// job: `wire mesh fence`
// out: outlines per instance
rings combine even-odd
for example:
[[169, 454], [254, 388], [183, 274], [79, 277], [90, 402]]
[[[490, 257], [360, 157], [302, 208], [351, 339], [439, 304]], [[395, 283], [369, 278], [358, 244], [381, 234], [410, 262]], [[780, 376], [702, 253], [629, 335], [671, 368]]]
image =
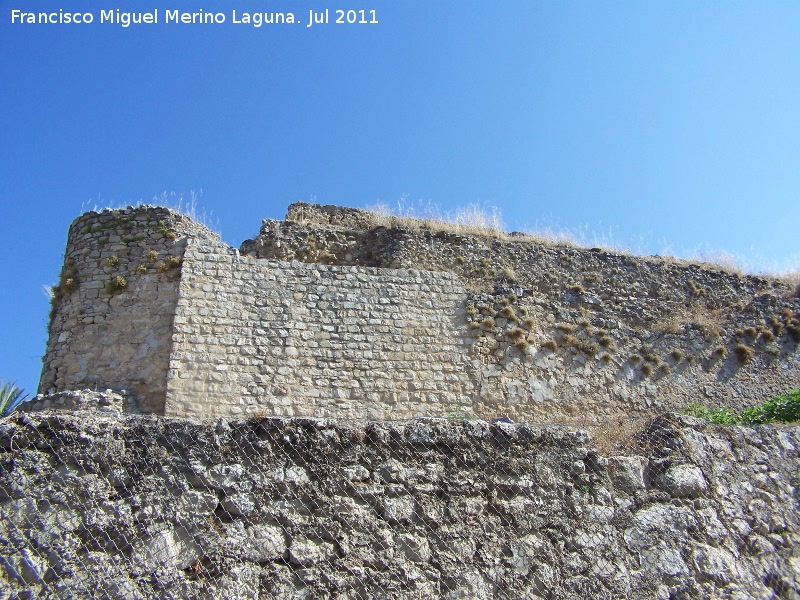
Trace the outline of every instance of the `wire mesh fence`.
[[697, 419], [669, 414], [651, 420], [636, 430], [625, 447], [600, 451], [589, 432], [554, 426], [447, 419], [368, 423], [296, 418], [264, 418], [206, 423], [149, 416], [45, 412], [15, 414], [0, 423], [0, 598], [534, 598], [800, 598], [799, 427], [712, 427]]

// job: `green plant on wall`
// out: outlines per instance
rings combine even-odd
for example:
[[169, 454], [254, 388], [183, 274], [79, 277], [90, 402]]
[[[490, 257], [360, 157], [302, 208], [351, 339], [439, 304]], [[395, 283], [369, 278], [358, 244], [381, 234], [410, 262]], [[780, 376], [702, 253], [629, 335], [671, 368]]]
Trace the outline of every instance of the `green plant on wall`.
[[106, 291], [110, 294], [115, 294], [121, 291], [127, 287], [127, 280], [121, 275], [117, 275], [108, 283], [106, 287]]
[[181, 257], [176, 256], [172, 256], [168, 258], [167, 262], [167, 266], [171, 269], [179, 268], [181, 266], [182, 262], [182, 261]]
[[800, 389], [796, 389], [774, 397], [759, 405], [737, 411], [728, 407], [723, 407], [712, 409], [706, 407], [698, 403], [691, 403], [683, 412], [706, 420], [712, 423], [726, 425], [752, 425], [774, 423], [790, 423], [800, 420]]
[[166, 221], [162, 220], [157, 223], [156, 229], [160, 234], [169, 240], [173, 240], [177, 239], [177, 233]]
[[708, 408], [698, 402], [692, 402], [682, 413], [693, 416], [706, 420], [711, 423], [725, 425], [736, 425], [740, 424], [739, 415], [732, 409], [724, 407], [713, 409]]
[[744, 417], [752, 423], [762, 423], [777, 422], [788, 423], [800, 420], [800, 389], [795, 389], [781, 395], [775, 396], [761, 405], [750, 409], [745, 409], [743, 412]]
[[475, 417], [469, 414], [469, 407], [465, 404], [460, 402], [456, 404], [453, 410], [447, 413], [447, 417], [450, 421], [459, 422], [463, 422]]
[[72, 261], [67, 261], [65, 267], [60, 274], [59, 283], [50, 288], [51, 296], [50, 318], [52, 318], [59, 304], [64, 297], [69, 295], [78, 289], [80, 283], [77, 275], [77, 271]]
[[68, 260], [61, 272], [58, 285], [52, 287], [52, 292], [54, 300], [59, 300], [62, 296], [70, 294], [78, 288], [79, 280], [78, 281], [77, 271], [72, 261]]

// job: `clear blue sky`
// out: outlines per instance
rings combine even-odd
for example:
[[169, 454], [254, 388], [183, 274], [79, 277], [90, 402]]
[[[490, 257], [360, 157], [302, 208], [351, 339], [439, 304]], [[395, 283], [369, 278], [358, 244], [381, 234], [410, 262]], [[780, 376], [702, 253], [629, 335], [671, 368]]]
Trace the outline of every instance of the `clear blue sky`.
[[[446, 211], [470, 203], [499, 207], [509, 230], [544, 223], [571, 230], [586, 226], [650, 253], [686, 253], [698, 248], [741, 254], [758, 267], [797, 268], [800, 215], [800, 2], [621, 2], [417, 0], [373, 0], [349, 6], [377, 11], [378, 25], [306, 25], [309, 10], [335, 9], [349, 4], [284, 0], [143, 0], [134, 3], [86, 0], [0, 0], [0, 169], [2, 262], [0, 377], [35, 391], [45, 344], [48, 303], [41, 286], [57, 281], [69, 223], [87, 206], [136, 204], [165, 191], [185, 194], [203, 188], [202, 204], [228, 243], [237, 245], [257, 232], [262, 218], [281, 218], [289, 202], [314, 197], [321, 203], [361, 206], [424, 198]], [[96, 22], [86, 25], [12, 24], [14, 10], [92, 12]], [[257, 27], [232, 23], [232, 11], [294, 11], [301, 23]], [[101, 9], [159, 10], [160, 24], [124, 27], [99, 21]], [[165, 10], [223, 12], [225, 25], [164, 24]]]

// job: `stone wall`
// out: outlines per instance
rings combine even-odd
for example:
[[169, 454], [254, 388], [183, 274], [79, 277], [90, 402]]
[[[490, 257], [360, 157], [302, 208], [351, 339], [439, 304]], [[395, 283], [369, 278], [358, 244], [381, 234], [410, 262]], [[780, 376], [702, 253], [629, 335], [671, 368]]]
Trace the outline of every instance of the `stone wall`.
[[130, 390], [142, 412], [163, 412], [167, 383], [167, 370], [173, 324], [178, 297], [180, 268], [187, 239], [213, 239], [217, 236], [185, 216], [160, 207], [142, 207], [86, 213], [73, 222], [70, 229], [59, 283], [54, 287], [48, 341], [39, 388], [41, 395], [83, 388]]
[[463, 335], [465, 291], [458, 278], [449, 273], [348, 268], [259, 260], [234, 254], [226, 245], [206, 243], [189, 243], [184, 258], [168, 384], [167, 415], [235, 416], [245, 414], [336, 416], [343, 418], [395, 419], [444, 414], [471, 405], [472, 385], [468, 370], [469, 346]]
[[87, 213], [71, 226], [61, 281], [57, 288], [40, 389], [43, 395], [83, 388], [122, 390], [144, 412], [210, 417], [250, 414], [332, 416], [354, 418], [405, 418], [423, 415], [509, 417], [513, 420], [597, 425], [682, 408], [692, 402], [747, 407], [800, 384], [800, 301], [787, 281], [735, 274], [715, 267], [546, 243], [515, 234], [490, 235], [431, 229], [436, 223], [398, 221], [357, 210], [298, 203], [290, 207], [287, 222], [264, 221], [260, 235], [235, 250], [184, 216], [156, 207]]
[[717, 428], [687, 417], [666, 414], [647, 425], [624, 454], [599, 454], [586, 432], [519, 424], [428, 420], [398, 424], [347, 425], [330, 420], [266, 418], [201, 424], [182, 419], [46, 413], [16, 414], [0, 423], [0, 590], [14, 598], [311, 598], [578, 599], [787, 599], [800, 597], [800, 428]]
[[264, 221], [260, 235], [243, 243], [239, 251], [259, 257], [321, 264], [389, 268], [415, 267], [452, 272], [460, 277], [468, 291], [466, 302], [467, 322], [464, 334], [472, 347], [473, 413], [485, 417], [507, 415], [518, 421], [594, 423], [646, 415], [663, 409], [681, 409], [692, 402], [741, 407], [758, 403], [800, 384], [800, 300], [793, 285], [781, 279], [743, 275], [715, 266], [550, 243], [519, 234], [470, 234], [447, 224], [396, 219], [347, 208], [296, 203], [289, 207], [286, 221]]
[[[53, 309], [38, 401], [0, 423], [0, 597], [215, 598], [527, 598], [734, 599], [800, 598], [800, 429], [796, 427], [719, 428], [675, 413], [636, 421], [692, 401], [749, 405], [800, 384], [800, 302], [786, 282], [691, 265], [542, 243], [514, 236], [490, 237], [399, 226], [359, 211], [294, 204], [288, 222], [265, 221], [261, 234], [236, 251], [181, 214], [153, 207], [85, 214], [72, 223]], [[211, 421], [139, 416], [136, 411], [203, 418], [255, 414], [255, 418]], [[316, 418], [393, 419], [435, 414], [449, 418], [370, 423]], [[596, 425], [592, 435], [551, 425], [554, 420]], [[488, 420], [506, 414], [520, 423]]]

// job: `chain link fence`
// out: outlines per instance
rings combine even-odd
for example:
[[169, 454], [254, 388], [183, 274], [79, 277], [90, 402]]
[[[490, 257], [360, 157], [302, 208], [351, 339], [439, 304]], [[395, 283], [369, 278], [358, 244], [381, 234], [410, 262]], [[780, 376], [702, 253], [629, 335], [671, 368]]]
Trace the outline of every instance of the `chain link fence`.
[[631, 432], [622, 441], [607, 427], [597, 435], [556, 426], [446, 419], [366, 423], [297, 418], [258, 418], [205, 423], [151, 416], [49, 411], [15, 414], [0, 422], [0, 598], [324, 598], [347, 599], [388, 598], [665, 598], [800, 598], [799, 427], [714, 427], [694, 418], [671, 414], [615, 430]]

